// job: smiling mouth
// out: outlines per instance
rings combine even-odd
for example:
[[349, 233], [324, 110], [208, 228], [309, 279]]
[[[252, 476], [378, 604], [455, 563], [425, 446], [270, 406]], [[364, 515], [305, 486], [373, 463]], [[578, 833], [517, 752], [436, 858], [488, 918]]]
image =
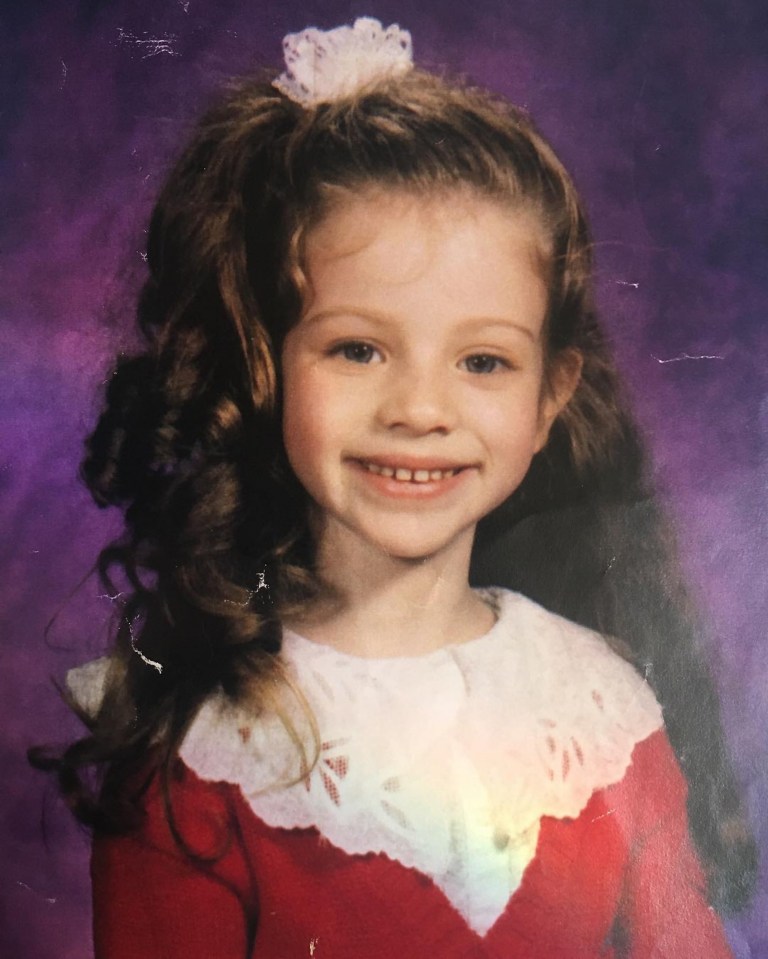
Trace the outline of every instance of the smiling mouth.
[[369, 461], [359, 461], [362, 467], [373, 474], [405, 483], [425, 484], [431, 482], [436, 482], [451, 478], [461, 472], [464, 467], [459, 467], [447, 469], [412, 469], [404, 467], [383, 466]]

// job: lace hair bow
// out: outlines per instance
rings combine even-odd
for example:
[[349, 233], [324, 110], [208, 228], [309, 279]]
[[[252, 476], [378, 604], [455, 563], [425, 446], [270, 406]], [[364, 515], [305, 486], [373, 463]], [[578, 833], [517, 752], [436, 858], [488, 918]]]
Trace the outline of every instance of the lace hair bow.
[[403, 74], [413, 67], [411, 35], [394, 24], [386, 28], [376, 18], [357, 18], [353, 26], [342, 26], [326, 32], [313, 27], [285, 37], [283, 43], [286, 70], [273, 81], [273, 85], [291, 99], [305, 107], [339, 99], [351, 95], [374, 82]]

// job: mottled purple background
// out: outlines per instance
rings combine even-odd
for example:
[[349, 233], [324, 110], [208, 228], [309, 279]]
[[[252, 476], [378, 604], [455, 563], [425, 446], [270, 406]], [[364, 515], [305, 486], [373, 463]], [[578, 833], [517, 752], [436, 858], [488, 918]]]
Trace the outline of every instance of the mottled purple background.
[[[574, 173], [591, 209], [597, 243], [599, 299], [675, 517], [686, 570], [712, 626], [708, 650], [722, 695], [726, 727], [763, 851], [768, 850], [766, 742], [768, 707], [766, 501], [768, 429], [766, 300], [768, 8], [763, 0], [495, 0], [433, 0], [360, 3], [287, 0], [92, 0], [22, 5], [5, 0], [0, 57], [3, 196], [0, 414], [4, 430], [0, 467], [2, 498], [2, 645], [0, 758], [3, 770], [0, 875], [4, 915], [0, 943], [2, 956], [67, 959], [91, 955], [86, 841], [41, 777], [27, 768], [23, 754], [30, 743], [71, 737], [78, 725], [57, 703], [49, 677], [99, 651], [109, 604], [91, 580], [67, 603], [115, 520], [93, 508], [75, 476], [81, 441], [97, 406], [96, 394], [115, 349], [130, 342], [127, 292], [142, 274], [145, 223], [162, 169], [209, 90], [230, 73], [275, 60], [282, 34], [311, 23], [327, 27], [367, 13], [411, 28], [419, 61], [464, 71], [529, 107]], [[729, 926], [736, 957], [768, 957], [768, 889], [764, 877], [752, 911]], [[61, 609], [48, 643], [42, 638], [45, 622]]]

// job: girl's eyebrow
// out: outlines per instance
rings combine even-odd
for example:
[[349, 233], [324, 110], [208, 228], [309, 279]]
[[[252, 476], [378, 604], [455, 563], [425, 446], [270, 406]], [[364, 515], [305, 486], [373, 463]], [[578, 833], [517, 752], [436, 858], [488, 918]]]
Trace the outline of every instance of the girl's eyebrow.
[[511, 328], [517, 332], [521, 333], [534, 342], [538, 338], [536, 332], [527, 325], [511, 318], [497, 317], [470, 317], [460, 323], [461, 327], [469, 331], [483, 331], [494, 328], [499, 328], [506, 332]]
[[[337, 318], [352, 318], [359, 319], [377, 326], [389, 326], [399, 322], [397, 317], [393, 314], [354, 307], [342, 306], [310, 314], [304, 318], [304, 322], [313, 324]], [[478, 316], [480, 317], [469, 317], [459, 322], [459, 328], [468, 332], [479, 332], [494, 328], [498, 328], [507, 331], [511, 328], [534, 342], [538, 339], [537, 332], [526, 325], [510, 318]]]

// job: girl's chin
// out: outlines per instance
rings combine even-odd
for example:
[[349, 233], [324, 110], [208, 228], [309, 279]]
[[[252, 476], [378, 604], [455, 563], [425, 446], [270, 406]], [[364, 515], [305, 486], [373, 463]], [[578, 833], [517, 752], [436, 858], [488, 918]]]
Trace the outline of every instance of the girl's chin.
[[453, 535], [437, 534], [429, 536], [422, 533], [394, 535], [392, 529], [387, 536], [366, 537], [368, 545], [376, 552], [390, 559], [410, 563], [423, 563], [435, 558], [446, 557], [455, 551], [457, 555], [468, 554], [472, 542], [474, 530], [474, 524], [470, 530], [462, 529]]
[[336, 569], [348, 571], [355, 578], [371, 564], [372, 571], [380, 561], [400, 561], [411, 564], [423, 563], [433, 559], [450, 562], [454, 556], [457, 563], [468, 564], [476, 523], [474, 516], [432, 517], [377, 512], [361, 515], [325, 510], [318, 506], [316, 514], [316, 533], [318, 548], [324, 563], [332, 563]]

